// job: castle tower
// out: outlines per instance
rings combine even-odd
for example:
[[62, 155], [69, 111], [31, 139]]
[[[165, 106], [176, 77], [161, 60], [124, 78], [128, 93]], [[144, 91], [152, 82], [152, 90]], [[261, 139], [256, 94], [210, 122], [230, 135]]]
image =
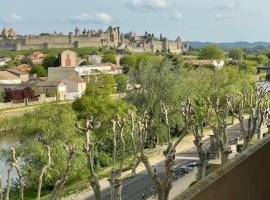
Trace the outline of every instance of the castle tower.
[[4, 28], [1, 33], [1, 37], [6, 38], [10, 37], [9, 36], [9, 31], [5, 28]]
[[69, 32], [69, 43], [73, 43], [73, 33], [71, 32]]
[[78, 37], [80, 36], [80, 31], [78, 27], [76, 27], [75, 32], [75, 36]]
[[177, 49], [181, 49], [182, 47], [182, 41], [179, 35], [176, 39], [177, 47]]
[[169, 50], [169, 42], [167, 38], [165, 38], [167, 37], [163, 38], [162, 45], [162, 50], [165, 51]]

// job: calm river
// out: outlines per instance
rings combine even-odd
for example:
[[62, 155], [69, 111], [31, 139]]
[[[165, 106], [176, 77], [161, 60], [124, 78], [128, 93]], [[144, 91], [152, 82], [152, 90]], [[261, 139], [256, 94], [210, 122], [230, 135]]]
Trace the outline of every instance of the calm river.
[[[8, 133], [4, 133], [2, 137], [0, 134], [0, 150], [5, 149], [9, 149], [11, 147], [15, 146], [19, 144], [19, 138], [14, 135], [16, 134]], [[7, 167], [4, 159], [1, 159], [1, 156], [0, 159], [0, 174], [2, 178], [2, 183], [5, 187], [6, 184], [7, 172]], [[16, 173], [14, 169], [12, 172], [12, 177], [13, 179], [16, 178]]]

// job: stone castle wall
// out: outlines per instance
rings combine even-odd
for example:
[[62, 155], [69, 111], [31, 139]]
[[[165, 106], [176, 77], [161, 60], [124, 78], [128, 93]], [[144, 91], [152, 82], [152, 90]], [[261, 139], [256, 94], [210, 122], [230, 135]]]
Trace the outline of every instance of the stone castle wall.
[[75, 48], [98, 47], [115, 47], [113, 48], [122, 47], [126, 47], [133, 51], [139, 51], [141, 52], [146, 51], [153, 52], [160, 51], [165, 49], [169, 49], [174, 52], [181, 52], [181, 46], [179, 49], [179, 43], [175, 42], [177, 41], [159, 40], [160, 41], [154, 40], [150, 41], [142, 36], [138, 37], [139, 38], [137, 41], [129, 40], [125, 40], [121, 39], [121, 35], [120, 28], [116, 27], [116, 28], [109, 27], [106, 32], [92, 32], [80, 34], [78, 29], [75, 30], [75, 36], [71, 33], [68, 35], [48, 35], [34, 36], [20, 37], [16, 39], [0, 39], [0, 50], [13, 50], [36, 49], [64, 48]]

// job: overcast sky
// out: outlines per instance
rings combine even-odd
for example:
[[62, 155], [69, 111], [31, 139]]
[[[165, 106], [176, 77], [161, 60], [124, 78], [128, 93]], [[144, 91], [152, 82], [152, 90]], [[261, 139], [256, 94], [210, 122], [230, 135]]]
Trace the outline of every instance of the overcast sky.
[[110, 25], [121, 27], [122, 32], [134, 31], [141, 34], [147, 30], [156, 34], [162, 33], [171, 39], [175, 39], [179, 34], [183, 40], [200, 41], [226, 42], [233, 41], [266, 41], [270, 42], [270, 11], [270, 0], [183, 0], [7, 0], [0, 3], [0, 30], [4, 27], [14, 27], [19, 34], [39, 33], [44, 32], [54, 32], [54, 31], [67, 33], [74, 30], [75, 27], [91, 29], [105, 29]]

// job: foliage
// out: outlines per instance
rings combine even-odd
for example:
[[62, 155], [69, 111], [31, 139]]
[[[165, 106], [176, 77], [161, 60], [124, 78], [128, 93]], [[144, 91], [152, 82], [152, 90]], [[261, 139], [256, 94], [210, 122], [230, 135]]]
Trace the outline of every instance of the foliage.
[[110, 156], [104, 152], [100, 152], [98, 155], [98, 156], [100, 167], [109, 167], [111, 164], [112, 160]]
[[164, 60], [164, 61], [158, 64], [158, 65], [154, 62], [141, 63], [138, 69], [130, 70], [129, 77], [130, 83], [133, 88], [132, 90], [128, 91], [127, 100], [136, 106], [140, 115], [145, 112], [149, 113], [150, 121], [151, 119], [150, 135], [151, 139], [154, 143], [152, 145], [156, 146], [155, 141], [159, 140], [163, 140], [166, 134], [166, 129], [161, 121], [163, 114], [161, 110], [162, 103], [163, 103], [170, 107], [171, 114], [169, 115], [171, 121], [172, 127], [179, 126], [181, 122], [179, 117], [181, 113], [176, 110], [180, 108], [179, 107], [183, 96], [181, 85], [182, 77], [184, 72], [180, 69], [175, 69], [172, 63], [168, 60]]
[[224, 52], [221, 48], [216, 45], [208, 45], [208, 46], [201, 49], [200, 58], [201, 59], [224, 59]]
[[240, 70], [251, 74], [255, 74], [256, 72], [257, 62], [255, 61], [244, 61], [239, 64], [239, 68]]
[[87, 96], [91, 96], [95, 97], [102, 96], [107, 96], [113, 94], [115, 85], [115, 80], [113, 76], [114, 75], [104, 74], [97, 74], [99, 75], [94, 75], [89, 78], [86, 90], [86, 92], [85, 92]]
[[114, 54], [108, 54], [104, 55], [102, 59], [102, 63], [111, 63], [116, 64], [116, 59]]
[[127, 81], [127, 76], [123, 74], [116, 74], [118, 75], [114, 75], [114, 77], [116, 84], [116, 90], [118, 93], [122, 93], [126, 91], [127, 87], [127, 83], [128, 79]]
[[121, 67], [122, 65], [124, 69], [124, 73], [128, 73], [130, 69], [132, 69], [136, 68], [138, 60], [137, 56], [133, 55], [129, 55], [122, 57], [120, 60]]
[[268, 57], [265, 55], [261, 54], [257, 55], [250, 54], [245, 56], [247, 60], [252, 61], [254, 61], [258, 63], [259, 64], [264, 64], [268, 63]]
[[27, 98], [33, 98], [35, 94], [34, 95], [34, 91], [31, 87], [27, 87], [23, 89], [12, 89], [8, 88], [10, 89], [5, 88], [4, 91], [4, 95], [3, 93], [4, 99], [5, 102], [10, 102], [16, 100], [23, 100]]
[[234, 60], [243, 60], [243, 54], [244, 54], [242, 49], [238, 48], [234, 48], [236, 49], [231, 49], [229, 52], [229, 58], [232, 58]]
[[37, 74], [38, 77], [45, 77], [46, 75], [46, 71], [43, 66], [39, 65], [34, 65], [31, 69], [31, 74]]
[[[91, 138], [92, 142], [96, 148], [95, 152], [99, 152], [96, 157], [97, 161], [99, 160], [100, 165], [107, 165], [109, 160], [107, 158], [111, 156], [112, 143], [111, 142], [111, 134], [109, 130], [111, 129], [111, 119], [116, 117], [117, 115], [122, 116], [127, 116], [127, 111], [131, 109], [134, 110], [133, 106], [119, 99], [114, 99], [110, 96], [114, 90], [115, 83], [112, 75], [97, 75], [97, 76], [93, 76], [87, 86], [86, 92], [82, 97], [74, 101], [72, 107], [76, 111], [77, 117], [79, 121], [84, 121], [87, 116], [93, 116], [95, 121], [96, 126], [93, 134], [91, 134]], [[104, 152], [107, 156], [101, 156]], [[128, 146], [131, 148], [132, 144]]]
[[66, 158], [66, 153], [62, 146], [65, 144], [74, 144], [76, 147], [78, 152], [72, 167], [72, 171], [70, 181], [79, 180], [86, 174], [86, 162], [81, 149], [83, 138], [78, 133], [74, 125], [75, 117], [74, 113], [68, 105], [46, 105], [36, 112], [26, 114], [22, 121], [21, 137], [22, 145], [18, 147], [20, 156], [23, 161], [23, 168], [24, 174], [27, 184], [27, 188], [36, 188], [38, 179], [37, 178], [42, 167], [47, 161], [46, 152], [44, 148], [44, 144], [50, 145], [52, 152], [52, 157], [53, 165], [47, 170], [45, 179], [44, 180], [44, 186], [48, 188], [53, 186], [56, 180], [60, 178], [65, 168], [65, 163], [63, 159]]
[[59, 62], [58, 58], [52, 55], [48, 55], [44, 58], [43, 63], [43, 65], [45, 69], [48, 69], [50, 67], [57, 67], [59, 66]]
[[221, 70], [213, 71], [209, 69], [203, 68], [197, 68], [199, 69], [189, 71], [186, 75], [182, 82], [182, 92], [187, 98], [202, 97], [205, 99], [208, 97], [215, 99], [220, 96], [225, 96], [232, 93], [238, 93], [249, 88], [253, 85], [254, 81], [250, 75], [244, 71], [240, 71], [237, 66], [227, 66]]

